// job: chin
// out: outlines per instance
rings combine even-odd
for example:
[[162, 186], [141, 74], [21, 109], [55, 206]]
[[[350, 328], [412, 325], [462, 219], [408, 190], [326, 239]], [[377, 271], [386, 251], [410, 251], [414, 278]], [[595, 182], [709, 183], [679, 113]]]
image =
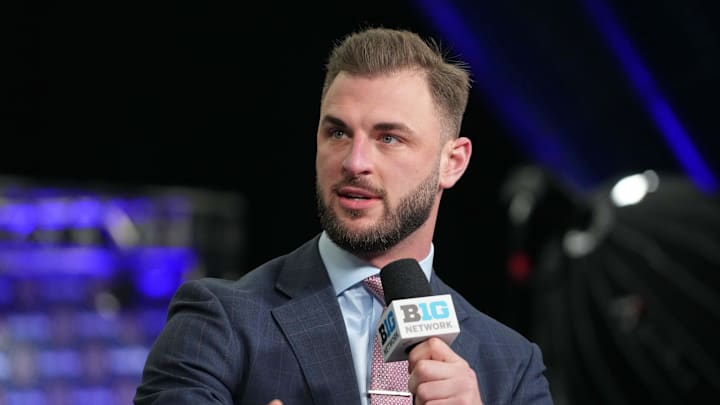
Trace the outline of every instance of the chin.
[[377, 221], [366, 217], [367, 216], [358, 217], [348, 216], [346, 215], [342, 217], [342, 224], [348, 231], [355, 232], [365, 232], [377, 226]]

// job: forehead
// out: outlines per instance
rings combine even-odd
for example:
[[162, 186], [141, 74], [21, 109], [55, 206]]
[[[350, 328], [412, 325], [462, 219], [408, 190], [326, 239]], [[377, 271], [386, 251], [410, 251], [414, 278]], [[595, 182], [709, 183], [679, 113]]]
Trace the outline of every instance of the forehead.
[[351, 75], [345, 72], [339, 74], [328, 89], [321, 106], [321, 114], [336, 116], [344, 120], [385, 120], [415, 122], [424, 125], [429, 125], [434, 120], [439, 120], [437, 110], [424, 72], [413, 70], [403, 70], [395, 72], [371, 76], [363, 75]]

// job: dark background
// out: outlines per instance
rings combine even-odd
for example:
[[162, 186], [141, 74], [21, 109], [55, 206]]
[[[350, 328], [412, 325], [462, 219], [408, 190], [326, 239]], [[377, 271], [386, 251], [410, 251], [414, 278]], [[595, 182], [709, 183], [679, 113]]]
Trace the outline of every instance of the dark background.
[[[437, 272], [480, 308], [530, 335], [527, 288], [510, 281], [505, 268], [509, 249], [506, 207], [500, 190], [514, 169], [528, 164], [546, 168], [581, 196], [623, 175], [649, 169], [692, 177], [668, 143], [662, 123], [648, 111], [649, 99], [665, 102], [699, 155], [690, 160], [705, 166], [712, 178], [701, 186], [716, 191], [720, 162], [717, 109], [720, 86], [720, 11], [716, 2], [695, 0], [619, 1], [520, 0], [511, 2], [421, 1], [315, 2], [308, 4], [269, 2], [147, 2], [47, 4], [16, 2], [5, 6], [9, 45], [4, 52], [3, 98], [6, 103], [0, 173], [45, 181], [84, 182], [123, 185], [169, 185], [238, 192], [247, 199], [247, 254], [238, 275], [279, 254], [289, 251], [319, 232], [314, 199], [314, 144], [325, 58], [334, 41], [365, 24], [409, 29], [437, 38], [455, 55], [471, 62], [475, 81], [462, 132], [473, 140], [473, 156], [467, 175], [444, 196], [435, 242]], [[620, 26], [620, 42], [608, 42], [607, 19]], [[636, 65], [623, 64], [614, 49], [631, 49]], [[641, 82], [631, 79], [640, 70]]]
[[[50, 4], [13, 3], [7, 21], [10, 30], [2, 89], [7, 102], [0, 172], [44, 180], [91, 181], [133, 185], [176, 185], [236, 191], [248, 198], [248, 269], [277, 254], [287, 251], [318, 232], [314, 203], [314, 140], [325, 57], [334, 40], [364, 24], [409, 28], [437, 38], [459, 57], [471, 60], [466, 49], [442, 34], [459, 28], [451, 22], [441, 29], [442, 16], [419, 1], [370, 2], [350, 6], [332, 2], [306, 5], [274, 3], [124, 2], [120, 5], [92, 3]], [[479, 306], [498, 315], [506, 303], [499, 287], [505, 283], [505, 218], [498, 191], [511, 169], [524, 164], [546, 165], [583, 191], [620, 174], [648, 169], [683, 171], [584, 8], [585, 3], [556, 0], [549, 2], [518, 1], [503, 5], [454, 2], [455, 8], [488, 57], [481, 61], [462, 132], [474, 141], [473, 160], [465, 177], [444, 199], [436, 241], [438, 270], [457, 287], [471, 296]], [[718, 173], [717, 100], [720, 66], [718, 53], [717, 8], [709, 2], [664, 0], [656, 2], [607, 2], [619, 23], [714, 173]], [[518, 131], [520, 116], [504, 116], [495, 103], [498, 83], [526, 99], [527, 122], [545, 132]], [[560, 144], [564, 149], [550, 160], [532, 152], [536, 144]]]
[[[119, 6], [85, 4], [17, 7], [18, 18], [12, 20], [10, 72], [3, 80], [11, 112], [5, 139], [11, 139], [0, 162], [0, 172], [43, 180], [102, 182], [121, 185], [177, 185], [235, 191], [247, 197], [248, 238], [246, 270], [278, 254], [287, 252], [319, 231], [314, 202], [314, 147], [324, 60], [334, 41], [353, 29], [368, 24], [410, 28], [429, 36], [433, 33], [412, 4], [403, 2], [368, 2], [353, 8], [333, 3], [314, 8], [274, 4], [196, 3], [149, 4], [132, 2]], [[445, 198], [436, 241], [438, 269], [457, 287], [468, 292], [480, 306], [498, 310], [498, 284], [502, 282], [502, 219], [497, 190], [507, 170], [523, 160], [492, 114], [488, 112], [481, 95], [473, 93], [463, 132], [474, 140], [474, 157], [466, 177]]]

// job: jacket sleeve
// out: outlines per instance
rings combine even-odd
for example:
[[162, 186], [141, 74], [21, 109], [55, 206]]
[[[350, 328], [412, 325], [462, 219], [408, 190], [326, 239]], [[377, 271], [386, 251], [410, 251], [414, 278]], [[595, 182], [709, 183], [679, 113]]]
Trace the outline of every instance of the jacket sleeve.
[[226, 311], [218, 297], [200, 281], [189, 281], [182, 285], [173, 297], [169, 306], [166, 324], [151, 348], [143, 370], [141, 383], [137, 388], [134, 400], [134, 405], [187, 404], [233, 404], [232, 393], [233, 387], [239, 379], [242, 368], [238, 363], [244, 357]]
[[524, 370], [518, 374], [519, 378], [513, 398], [512, 404], [538, 405], [552, 405], [553, 401], [550, 390], [548, 381], [545, 375], [546, 368], [543, 361], [541, 350], [537, 344], [531, 342], [530, 347], [530, 355], [527, 359], [527, 364]]

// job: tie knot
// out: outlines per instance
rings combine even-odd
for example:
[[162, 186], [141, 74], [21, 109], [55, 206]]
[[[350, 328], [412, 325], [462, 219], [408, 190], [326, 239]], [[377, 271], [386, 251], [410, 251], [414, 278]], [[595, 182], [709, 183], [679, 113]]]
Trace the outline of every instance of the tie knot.
[[374, 275], [368, 277], [363, 280], [365, 285], [373, 294], [379, 301], [385, 305], [384, 294], [380, 276], [378, 275]]

